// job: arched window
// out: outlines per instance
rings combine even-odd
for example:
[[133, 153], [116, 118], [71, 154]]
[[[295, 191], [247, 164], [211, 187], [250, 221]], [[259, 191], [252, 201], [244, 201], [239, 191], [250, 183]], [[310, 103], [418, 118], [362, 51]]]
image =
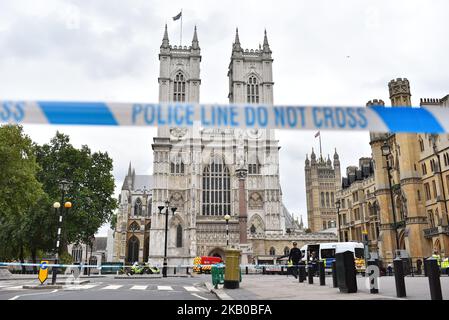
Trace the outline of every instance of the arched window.
[[261, 165], [260, 165], [257, 160], [255, 163], [252, 163], [248, 164], [248, 174], [260, 174], [261, 170]]
[[137, 198], [137, 199], [134, 206], [134, 215], [137, 216], [141, 216], [142, 214], [142, 202], [140, 198]]
[[173, 159], [172, 160], [170, 166], [170, 172], [174, 174], [183, 174], [185, 171], [185, 167], [183, 162], [181, 156], [177, 156]]
[[331, 207], [334, 207], [335, 205], [335, 199], [334, 194], [335, 193], [331, 192]]
[[275, 248], [273, 247], [271, 247], [269, 251], [269, 254], [273, 256], [276, 254]]
[[256, 227], [253, 225], [251, 225], [250, 230], [251, 234], [257, 233], [256, 232]]
[[78, 263], [82, 262], [82, 258], [83, 250], [81, 246], [79, 245], [74, 245], [72, 249], [72, 258], [74, 263]]
[[220, 156], [213, 156], [210, 163], [203, 169], [203, 179], [202, 186], [203, 184], [202, 201], [202, 215], [222, 215], [231, 214], [231, 203], [230, 180], [229, 170]]
[[174, 91], [173, 101], [176, 102], [185, 102], [186, 90], [186, 82], [184, 76], [181, 72], [180, 72], [176, 74], [174, 81]]
[[434, 219], [433, 216], [433, 212], [432, 210], [428, 210], [428, 215], [430, 227], [433, 227], [431, 228], [435, 227]]
[[324, 194], [322, 191], [320, 195], [321, 201], [321, 207], [325, 207], [325, 201]]
[[247, 102], [250, 103], [259, 103], [259, 87], [257, 79], [255, 76], [250, 76], [252, 77], [249, 77], [247, 85]]
[[330, 207], [330, 203], [329, 194], [330, 193], [326, 192], [326, 207]]
[[139, 241], [137, 237], [136, 236], [133, 236], [129, 239], [128, 244], [128, 250], [127, 261], [131, 263], [138, 261], [139, 253]]
[[285, 247], [284, 250], [284, 254], [285, 256], [289, 255], [290, 251], [291, 250], [287, 247]]
[[177, 248], [181, 248], [183, 245], [183, 238], [182, 240], [183, 235], [182, 228], [181, 224], [178, 224], [176, 231], [176, 246]]
[[135, 232], [140, 230], [140, 227], [138, 223], [134, 221], [134, 222], [131, 223], [128, 229], [130, 230], [128, 231]]

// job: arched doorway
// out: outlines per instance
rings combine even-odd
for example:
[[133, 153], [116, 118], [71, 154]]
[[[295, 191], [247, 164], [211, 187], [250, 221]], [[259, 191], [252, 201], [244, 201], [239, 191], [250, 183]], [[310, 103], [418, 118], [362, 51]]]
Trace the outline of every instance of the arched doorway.
[[437, 252], [437, 254], [441, 254], [441, 244], [439, 239], [437, 239], [434, 244], [433, 249], [433, 250]]
[[127, 262], [133, 263], [137, 261], [138, 261], [139, 255], [139, 241], [137, 237], [136, 236], [132, 236], [128, 241], [128, 249]]
[[144, 249], [143, 256], [144, 254], [143, 258], [144, 262], [148, 262], [149, 254], [149, 237], [146, 237], [144, 241]]
[[209, 252], [208, 256], [219, 257], [222, 259], [226, 258], [225, 257], [225, 253], [223, 249], [219, 248], [215, 248]]
[[401, 231], [399, 235], [399, 250], [406, 250], [405, 239], [405, 232], [403, 231]]

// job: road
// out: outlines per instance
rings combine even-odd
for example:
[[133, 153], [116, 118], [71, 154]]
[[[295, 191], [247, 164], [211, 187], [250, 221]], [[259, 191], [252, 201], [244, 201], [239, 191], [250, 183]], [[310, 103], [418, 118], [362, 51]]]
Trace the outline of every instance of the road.
[[64, 285], [62, 289], [23, 289], [22, 285], [37, 285], [39, 280], [16, 280], [0, 281], [0, 300], [218, 300], [215, 295], [207, 291], [203, 283], [210, 280], [211, 276], [203, 275], [191, 277], [176, 277], [145, 279], [132, 278], [128, 279], [115, 279], [114, 276], [107, 276], [99, 278], [91, 278], [89, 283], [78, 285]]

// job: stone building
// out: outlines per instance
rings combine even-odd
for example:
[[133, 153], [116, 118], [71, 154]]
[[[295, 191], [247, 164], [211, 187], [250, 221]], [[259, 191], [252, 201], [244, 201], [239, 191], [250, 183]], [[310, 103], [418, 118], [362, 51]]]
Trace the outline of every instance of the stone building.
[[312, 232], [316, 232], [327, 229], [332, 227], [336, 227], [337, 215], [337, 210], [335, 204], [337, 190], [339, 189], [341, 176], [340, 167], [340, 161], [336, 149], [333, 158], [333, 164], [329, 156], [326, 161], [321, 154], [317, 160], [316, 154], [312, 148], [311, 159], [306, 155], [305, 166], [305, 183], [307, 210], [308, 226]]
[[[160, 265], [163, 261], [165, 245], [165, 226], [166, 202], [169, 203], [167, 254], [169, 266], [191, 264], [195, 256], [216, 255], [224, 257], [224, 250], [229, 240], [229, 244], [241, 248], [250, 263], [256, 261], [258, 256], [270, 254], [271, 243], [283, 241], [286, 247], [288, 241], [300, 236], [305, 239], [314, 237], [305, 235], [302, 225], [295, 220], [283, 204], [279, 175], [279, 145], [273, 130], [259, 129], [252, 130], [203, 128], [196, 122], [192, 128], [158, 127], [152, 146], [154, 157], [152, 176], [141, 176], [129, 169], [122, 191], [115, 235], [115, 261], [148, 261]], [[273, 104], [272, 54], [265, 31], [263, 45], [255, 50], [242, 49], [237, 29], [228, 70], [229, 86], [229, 103], [258, 103]], [[164, 103], [189, 102], [198, 103], [200, 99], [201, 76], [200, 71], [201, 54], [196, 26], [191, 46], [171, 46], [166, 27], [160, 49], [159, 102]], [[335, 242], [335, 235], [324, 234], [319, 237]], [[228, 213], [231, 217], [227, 225], [224, 218]]]
[[[375, 175], [375, 193], [380, 212], [380, 232], [378, 242], [381, 257], [387, 261], [393, 258], [397, 249], [406, 251], [413, 262], [431, 255], [433, 249], [437, 249], [444, 255], [449, 253], [447, 249], [447, 214], [446, 203], [448, 182], [446, 178], [449, 162], [443, 166], [448, 144], [448, 135], [430, 135], [414, 133], [371, 133], [370, 136]], [[412, 103], [409, 80], [400, 78], [392, 81], [388, 84], [392, 106], [410, 107]], [[421, 105], [431, 105], [447, 106], [447, 97], [440, 99], [421, 99]], [[382, 154], [381, 147], [385, 144], [390, 146], [391, 151], [388, 157]], [[368, 106], [375, 105], [384, 105], [383, 100], [374, 100], [367, 103]], [[392, 204], [387, 167], [391, 167], [391, 190], [393, 194]], [[397, 215], [393, 216], [393, 206]], [[442, 162], [438, 166], [438, 157]]]
[[364, 234], [366, 231], [368, 238], [369, 252], [377, 252], [377, 241], [379, 234], [379, 212], [375, 194], [374, 164], [372, 158], [360, 158], [358, 167], [352, 166], [346, 168], [346, 177], [342, 178], [341, 189], [337, 191], [337, 199], [340, 203], [339, 218], [339, 241], [345, 242], [350, 241], [364, 242]]

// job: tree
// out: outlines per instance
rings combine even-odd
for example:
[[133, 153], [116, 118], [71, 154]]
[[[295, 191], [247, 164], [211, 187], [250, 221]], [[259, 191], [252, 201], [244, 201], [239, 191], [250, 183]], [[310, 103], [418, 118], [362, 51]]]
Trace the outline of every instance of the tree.
[[61, 193], [58, 182], [64, 179], [70, 181], [71, 185], [65, 195], [65, 201], [72, 201], [72, 207], [64, 219], [64, 223], [61, 246], [66, 251], [66, 244], [83, 242], [89, 244], [90, 239], [104, 223], [109, 222], [117, 205], [116, 200], [112, 197], [115, 185], [112, 173], [113, 165], [112, 160], [107, 153], [98, 152], [92, 153], [90, 149], [85, 145], [78, 149], [73, 147], [68, 136], [57, 132], [55, 136], [49, 143], [37, 147], [37, 160], [42, 168], [38, 175], [39, 180], [52, 202], [61, 200]]
[[42, 187], [36, 178], [39, 167], [36, 161], [33, 144], [30, 138], [24, 134], [22, 126], [12, 125], [0, 126], [0, 249], [0, 258], [5, 259], [19, 259], [23, 261], [28, 240], [24, 222], [33, 215], [33, 208], [38, 200], [45, 197]]

